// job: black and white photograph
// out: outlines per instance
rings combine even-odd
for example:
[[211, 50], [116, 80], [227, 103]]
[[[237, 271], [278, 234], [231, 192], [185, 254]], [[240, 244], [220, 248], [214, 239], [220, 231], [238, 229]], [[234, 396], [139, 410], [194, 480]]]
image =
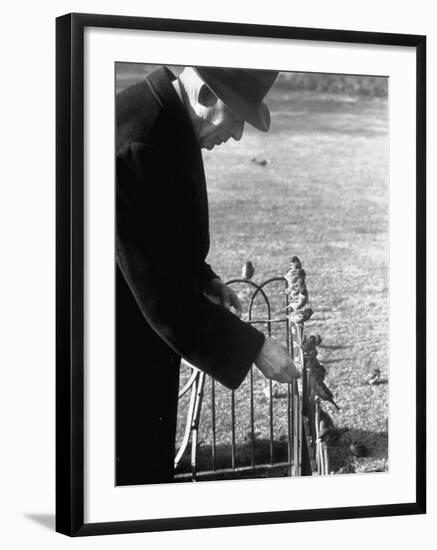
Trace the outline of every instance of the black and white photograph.
[[116, 233], [115, 237], [116, 319], [115, 478], [117, 486], [260, 478], [356, 474], [384, 474], [389, 472], [389, 208], [389, 79], [383, 75], [359, 75], [198, 66], [178, 66], [117, 62], [115, 68]]
[[418, 514], [425, 513], [425, 444], [424, 309], [420, 284], [424, 283], [425, 133], [425, 36], [364, 32], [69, 13], [57, 19], [57, 390], [57, 531], [71, 536], [128, 533]]

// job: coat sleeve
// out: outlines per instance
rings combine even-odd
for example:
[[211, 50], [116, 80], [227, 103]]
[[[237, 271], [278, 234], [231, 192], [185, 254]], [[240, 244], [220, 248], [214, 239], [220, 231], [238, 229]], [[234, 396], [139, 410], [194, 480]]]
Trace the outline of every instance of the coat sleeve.
[[200, 281], [198, 269], [190, 269], [190, 246], [180, 236], [180, 206], [172, 194], [174, 190], [166, 188], [166, 180], [157, 176], [160, 170], [152, 146], [134, 142], [117, 155], [117, 220], [116, 255], [119, 266], [145, 319], [165, 342], [181, 356], [231, 389], [237, 388], [242, 382], [264, 343], [264, 335], [222, 307], [212, 303], [202, 294], [203, 282], [216, 275], [207, 264], [202, 265]]
[[219, 278], [219, 276], [214, 272], [209, 264], [205, 262], [202, 262], [200, 266], [197, 274], [199, 283], [201, 289], [204, 289], [209, 282], [214, 278]]

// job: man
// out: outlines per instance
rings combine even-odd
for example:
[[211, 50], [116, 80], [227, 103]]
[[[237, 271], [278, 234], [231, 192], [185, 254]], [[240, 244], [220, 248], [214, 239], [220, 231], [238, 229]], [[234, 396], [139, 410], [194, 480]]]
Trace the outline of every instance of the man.
[[287, 383], [300, 375], [283, 347], [240, 319], [241, 307], [237, 295], [224, 284], [205, 261], [209, 247], [207, 196], [201, 148], [212, 149], [231, 138], [240, 140], [246, 121], [262, 131], [267, 131], [270, 123], [269, 111], [262, 100], [278, 74], [270, 71], [203, 68], [185, 68], [177, 80], [167, 68], [160, 68], [148, 76], [144, 81], [121, 92], [117, 97], [117, 168], [116, 367], [116, 485], [172, 482], [179, 379], [179, 365], [181, 356], [229, 388], [238, 388], [253, 363], [269, 378]]

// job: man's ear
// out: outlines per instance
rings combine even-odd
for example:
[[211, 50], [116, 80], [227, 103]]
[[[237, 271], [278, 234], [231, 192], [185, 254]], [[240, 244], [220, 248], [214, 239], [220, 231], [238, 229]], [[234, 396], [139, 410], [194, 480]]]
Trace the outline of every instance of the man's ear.
[[201, 88], [200, 88], [198, 97], [198, 101], [202, 106], [207, 107], [211, 107], [216, 104], [217, 100], [217, 99], [216, 95], [212, 92], [206, 84], [202, 84]]

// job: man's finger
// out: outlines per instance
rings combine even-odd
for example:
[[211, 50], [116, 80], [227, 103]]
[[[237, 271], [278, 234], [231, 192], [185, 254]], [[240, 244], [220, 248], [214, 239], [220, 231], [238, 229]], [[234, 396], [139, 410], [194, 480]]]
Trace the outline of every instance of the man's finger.
[[235, 293], [232, 293], [231, 296], [232, 306], [234, 307], [235, 311], [235, 315], [236, 315], [240, 318], [242, 314], [242, 306], [240, 301], [238, 297]]
[[289, 376], [293, 379], [291, 380], [299, 378], [302, 376], [300, 372], [294, 364], [289, 370]]

